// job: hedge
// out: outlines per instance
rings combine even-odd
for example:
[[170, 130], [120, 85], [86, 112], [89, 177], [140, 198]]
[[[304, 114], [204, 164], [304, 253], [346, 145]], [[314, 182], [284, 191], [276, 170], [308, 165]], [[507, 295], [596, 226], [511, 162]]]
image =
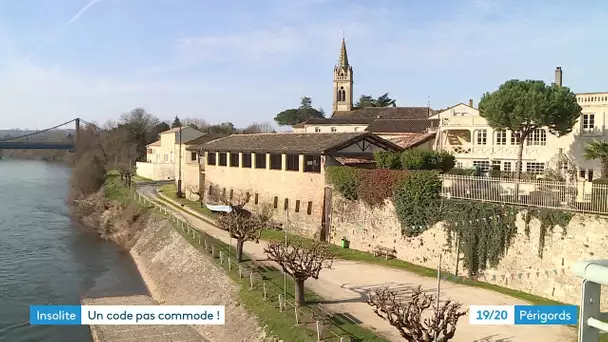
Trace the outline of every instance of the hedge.
[[374, 169], [359, 169], [341, 166], [329, 167], [327, 173], [329, 181], [342, 196], [350, 200], [361, 200], [371, 206], [381, 206], [388, 199], [392, 197], [396, 184], [407, 176], [409, 172], [400, 170]]
[[448, 152], [444, 151], [429, 151], [417, 149], [409, 149], [402, 152], [377, 152], [375, 155], [376, 166], [381, 169], [404, 170], [438, 170], [444, 172], [451, 170], [455, 165], [455, 157]]

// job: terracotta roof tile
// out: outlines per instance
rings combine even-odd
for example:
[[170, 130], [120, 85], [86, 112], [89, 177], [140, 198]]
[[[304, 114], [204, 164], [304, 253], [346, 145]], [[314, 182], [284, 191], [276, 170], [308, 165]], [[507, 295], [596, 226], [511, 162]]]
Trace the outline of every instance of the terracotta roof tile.
[[210, 134], [205, 134], [203, 135], [185, 142], [186, 145], [188, 145], [187, 150], [198, 150], [198, 145], [200, 145], [216, 139], [218, 139], [227, 135], [228, 134], [212, 133]]
[[372, 122], [375, 118], [366, 118], [350, 117], [346, 116], [344, 117], [318, 118], [311, 118], [306, 121], [305, 120], [305, 124], [310, 125], [326, 125], [355, 124], [366, 125]]
[[347, 165], [366, 164], [374, 164], [375, 162], [376, 161], [372, 158], [354, 157], [346, 157], [338, 156], [334, 158], [343, 165]]
[[388, 140], [401, 147], [405, 149], [410, 148], [416, 147], [425, 142], [435, 137], [435, 133], [406, 133], [397, 137], [389, 139]]
[[199, 146], [201, 149], [211, 151], [241, 151], [271, 153], [275, 152], [280, 153], [314, 153], [316, 154], [325, 153], [338, 146], [367, 137], [388, 145], [397, 148], [394, 144], [368, 132], [342, 133], [293, 133], [272, 133], [250, 134], [236, 134], [214, 140]]
[[435, 114], [434, 110], [428, 107], [368, 107], [349, 111], [338, 111], [333, 114], [332, 118], [344, 117], [355, 118], [371, 118], [369, 119], [382, 118], [407, 119], [426, 118]]
[[438, 127], [439, 123], [439, 119], [375, 119], [366, 129], [366, 131], [375, 132], [373, 133], [398, 132], [426, 133], [429, 128]]

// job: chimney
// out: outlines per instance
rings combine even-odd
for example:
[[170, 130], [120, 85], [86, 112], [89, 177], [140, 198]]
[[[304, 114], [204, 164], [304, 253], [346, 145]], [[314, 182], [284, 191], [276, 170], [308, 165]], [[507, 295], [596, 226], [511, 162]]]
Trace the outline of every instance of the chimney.
[[555, 84], [558, 86], [562, 86], [562, 82], [563, 74], [561, 67], [556, 67], [555, 74]]
[[473, 99], [469, 99], [469, 106], [474, 108], [473, 105]]

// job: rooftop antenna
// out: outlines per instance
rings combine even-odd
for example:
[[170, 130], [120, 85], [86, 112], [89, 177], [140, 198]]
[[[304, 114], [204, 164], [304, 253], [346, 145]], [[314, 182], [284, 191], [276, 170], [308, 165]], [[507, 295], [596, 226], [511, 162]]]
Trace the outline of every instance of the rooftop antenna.
[[430, 105], [431, 101], [430, 100], [430, 96], [428, 96], [427, 109], [427, 116], [430, 116]]

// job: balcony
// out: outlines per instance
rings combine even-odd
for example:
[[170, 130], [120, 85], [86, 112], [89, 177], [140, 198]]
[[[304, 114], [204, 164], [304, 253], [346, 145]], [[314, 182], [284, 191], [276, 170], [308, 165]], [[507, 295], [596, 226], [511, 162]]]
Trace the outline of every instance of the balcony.
[[583, 137], [601, 137], [605, 135], [606, 131], [604, 127], [593, 127], [595, 128], [587, 129], [580, 129], [580, 136]]
[[441, 118], [441, 127], [468, 127], [472, 126], [483, 127], [488, 127], [488, 124], [484, 117], [476, 116], [451, 116], [449, 117], [445, 117]]
[[[440, 148], [453, 154], [457, 157], [462, 157], [471, 156], [484, 157], [486, 158], [491, 156], [495, 158], [516, 158], [519, 146], [515, 145], [445, 145]], [[538, 158], [544, 153], [546, 153], [546, 146], [524, 146], [523, 154], [524, 158]]]

